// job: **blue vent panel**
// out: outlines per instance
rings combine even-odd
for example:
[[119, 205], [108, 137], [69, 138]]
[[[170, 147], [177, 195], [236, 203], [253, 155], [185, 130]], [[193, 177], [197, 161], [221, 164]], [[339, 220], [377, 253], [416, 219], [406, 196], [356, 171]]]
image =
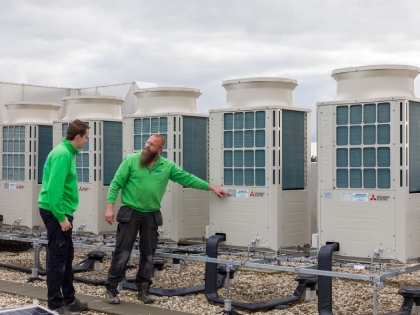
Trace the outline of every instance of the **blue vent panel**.
[[350, 167], [361, 167], [362, 165], [362, 155], [361, 148], [351, 148], [350, 151]]
[[265, 167], [265, 151], [263, 150], [256, 150], [255, 153], [255, 166], [258, 167]]
[[245, 115], [245, 129], [253, 129], [254, 127], [254, 112], [246, 112]]
[[265, 127], [265, 112], [263, 111], [260, 111], [256, 112], [255, 128], [260, 129], [266, 128]]
[[[362, 127], [360, 126], [351, 126], [350, 129], [350, 145], [361, 145], [362, 141]], [[342, 128], [341, 126], [340, 128]]]
[[348, 150], [346, 149], [340, 148], [342, 149], [337, 149], [336, 162], [337, 167], [347, 167], [348, 165]]
[[264, 147], [265, 145], [265, 130], [256, 130], [255, 133], [255, 147]]
[[[336, 140], [337, 146], [349, 146], [349, 149], [341, 148], [336, 148], [336, 182], [337, 188], [385, 188], [390, 186], [390, 148], [383, 145], [390, 145], [390, 103], [372, 104], [365, 104], [345, 106], [337, 106], [336, 111]], [[347, 165], [347, 150], [349, 150], [348, 159]], [[376, 145], [381, 146], [376, 149]]]
[[363, 166], [366, 167], [375, 167], [376, 165], [376, 149], [374, 148], [364, 148], [363, 151]]
[[[25, 126], [8, 126], [3, 128], [3, 152], [2, 157], [3, 161], [2, 166], [2, 180], [25, 181], [25, 158], [24, 154], [19, 154], [25, 152]], [[43, 163], [40, 167], [43, 168]], [[35, 128], [34, 126], [29, 128]]]
[[245, 169], [245, 185], [248, 186], [254, 186], [254, 169]]
[[377, 128], [377, 143], [380, 144], [390, 144], [390, 125], [388, 124], [384, 124], [382, 125], [378, 125]]
[[376, 122], [376, 104], [366, 104], [364, 105], [363, 122], [366, 124], [372, 124]]
[[390, 103], [379, 103], [378, 106], [378, 123], [389, 123], [390, 121]]
[[142, 133], [145, 133], [150, 134], [151, 129], [150, 126], [150, 119], [148, 118], [144, 118], [142, 124]]
[[122, 160], [123, 143], [122, 140], [122, 122], [117, 122], [103, 121], [103, 153], [102, 151], [103, 158], [103, 182], [104, 186], [108, 186], [112, 180]]
[[244, 146], [248, 148], [254, 147], [254, 131], [252, 130], [246, 130], [244, 134]]
[[243, 186], [244, 184], [244, 182], [243, 169], [234, 169], [234, 185], [239, 186]]
[[232, 167], [233, 165], [233, 152], [231, 151], [224, 151], [224, 167]]
[[378, 188], [383, 189], [389, 189], [390, 187], [390, 169], [378, 169]]
[[253, 167], [254, 165], [254, 151], [252, 150], [246, 150], [244, 153], [244, 166], [247, 167]]
[[244, 127], [244, 113], [240, 112], [234, 114], [234, 129], [238, 130], [239, 129], [243, 129]]
[[258, 186], [265, 186], [265, 169], [256, 169], [255, 172], [255, 178], [256, 176], [255, 185]]
[[305, 113], [297, 111], [283, 110], [282, 113], [282, 145], [283, 143], [282, 156], [283, 165], [282, 172], [282, 190], [289, 190], [304, 189], [305, 181], [305, 176], [304, 172], [305, 168], [305, 155], [304, 151], [305, 143], [304, 141], [305, 137]]
[[207, 118], [203, 117], [183, 116], [182, 144], [183, 152], [183, 169], [192, 174], [206, 181], [207, 181]]
[[160, 119], [159, 126], [160, 130], [159, 131], [161, 135], [168, 132], [168, 121], [167, 117], [161, 117]]
[[255, 150], [256, 147], [264, 148], [266, 144], [265, 131], [265, 111], [260, 111], [256, 112], [242, 112], [228, 113], [224, 114], [224, 163], [224, 185], [265, 186], [265, 175], [260, 175], [265, 173], [264, 169], [258, 169], [265, 167], [266, 163], [265, 150]]
[[134, 134], [141, 134], [142, 132], [142, 126], [141, 128], [142, 124], [141, 125], [142, 121], [141, 119], [135, 119], [134, 122]]
[[350, 169], [350, 188], [362, 188], [362, 173], [361, 169]]
[[51, 126], [43, 126], [39, 125], [38, 128], [39, 139], [42, 139], [42, 141], [38, 141], [38, 176], [37, 181], [38, 179], [38, 184], [42, 184], [43, 167], [47, 157], [49, 153], [53, 148], [53, 127]]
[[375, 125], [365, 125], [363, 129], [363, 144], [367, 145], [371, 145], [376, 143], [376, 129]]
[[336, 173], [337, 183], [337, 188], [348, 188], [348, 170], [346, 169], [337, 169]]
[[336, 135], [337, 141], [337, 145], [347, 145], [348, 143], [348, 127], [346, 126], [341, 126], [336, 128], [337, 132]]
[[157, 118], [152, 118], [151, 121], [151, 133], [154, 134], [159, 133], [159, 119]]
[[364, 175], [363, 180], [364, 178], [364, 188], [376, 188], [376, 170], [374, 169], [365, 168], [363, 171]]
[[231, 113], [227, 113], [225, 114], [224, 115], [224, 130], [232, 130], [233, 128], [233, 114]]
[[235, 150], [237, 151], [234, 151], [234, 167], [243, 167], [243, 151], [239, 150]]
[[377, 150], [377, 158], [378, 162], [377, 166], [380, 167], [390, 167], [390, 148], [388, 147], [379, 147]]
[[243, 135], [243, 131], [234, 131], [234, 147], [237, 148], [242, 148], [244, 146]]
[[338, 106], [337, 109], [337, 113], [336, 124], [339, 125], [347, 125], [349, 120], [348, 106]]
[[233, 170], [231, 169], [225, 168], [224, 171], [224, 184], [227, 185], [233, 185]]
[[360, 105], [353, 105], [351, 106], [350, 107], [350, 124], [361, 124], [362, 120], [362, 106]]
[[224, 134], [224, 147], [227, 148], [232, 148], [233, 146], [233, 133], [230, 131], [225, 131]]
[[410, 101], [409, 104], [409, 193], [419, 193], [420, 191], [420, 132], [420, 103]]

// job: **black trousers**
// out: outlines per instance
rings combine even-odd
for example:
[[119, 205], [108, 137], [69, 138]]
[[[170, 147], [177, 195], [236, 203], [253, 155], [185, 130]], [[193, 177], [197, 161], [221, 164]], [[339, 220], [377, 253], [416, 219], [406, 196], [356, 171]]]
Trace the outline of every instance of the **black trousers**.
[[[40, 208], [39, 211], [47, 230], [48, 245], [47, 258], [47, 289], [48, 307], [53, 310], [74, 302], [75, 300], [75, 290], [73, 284], [73, 272], [72, 265], [74, 257], [74, 249], [72, 239], [72, 229], [63, 232], [57, 219], [50, 211]], [[67, 215], [67, 218], [72, 225], [73, 217]]]
[[107, 281], [105, 285], [108, 289], [116, 288], [118, 284], [124, 278], [127, 263], [138, 233], [140, 237], [140, 253], [139, 266], [136, 277], [135, 284], [139, 290], [141, 283], [147, 282], [152, 285], [151, 277], [153, 270], [153, 256], [157, 247], [157, 225], [154, 212], [140, 212], [133, 209], [131, 219], [126, 223], [119, 223], [116, 238], [116, 247], [113, 253]]

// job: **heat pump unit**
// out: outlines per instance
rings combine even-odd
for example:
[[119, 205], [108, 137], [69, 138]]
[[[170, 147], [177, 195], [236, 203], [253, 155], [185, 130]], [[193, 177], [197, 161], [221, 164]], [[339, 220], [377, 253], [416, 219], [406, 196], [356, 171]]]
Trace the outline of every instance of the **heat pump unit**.
[[420, 70], [416, 67], [400, 65], [374, 65], [333, 70], [332, 75], [337, 82], [337, 95], [334, 101], [317, 103], [318, 138], [318, 223], [320, 246], [324, 245], [328, 242], [338, 242], [341, 250], [336, 254], [345, 258], [370, 259], [379, 254], [381, 259], [390, 259], [405, 262], [410, 258], [420, 258], [420, 100], [414, 95], [414, 80]]
[[[124, 147], [124, 155], [126, 155], [143, 150], [147, 139], [153, 134], [161, 134], [167, 141], [161, 156], [173, 161], [179, 166], [188, 172], [202, 179], [207, 181], [208, 139], [208, 115], [198, 114], [196, 100], [201, 94], [199, 90], [190, 88], [159, 87], [155, 88], [139, 89], [135, 94], [138, 99], [138, 109], [133, 115], [123, 116], [124, 127], [123, 131]], [[160, 240], [167, 240], [178, 241], [188, 239], [204, 237], [206, 227], [209, 223], [209, 192], [185, 187], [169, 180], [161, 205], [161, 210], [163, 217], [163, 226], [159, 228]]]
[[310, 243], [310, 204], [309, 199], [310, 189], [310, 110], [293, 107], [292, 92], [297, 85], [296, 80], [279, 78], [249, 78], [225, 81], [222, 83], [227, 92], [227, 103], [224, 109], [211, 110], [209, 115], [210, 135], [210, 182], [227, 190], [232, 194], [228, 197], [220, 198], [211, 193], [210, 206], [210, 234], [226, 233], [226, 245], [245, 247], [251, 244], [256, 247], [277, 250], [284, 247], [304, 245]]
[[2, 147], [0, 158], [2, 167], [0, 189], [0, 198], [1, 202], [0, 213], [3, 217], [3, 224], [10, 225], [11, 230], [17, 226], [31, 228], [44, 225], [39, 214], [38, 197], [42, 182], [43, 166], [47, 156], [53, 147], [53, 121], [58, 119], [59, 104], [28, 102], [5, 103], [7, 110], [7, 120], [0, 126], [0, 137], [2, 141]]
[[[85, 96], [63, 97], [65, 117], [54, 122], [54, 145], [58, 145], [66, 136], [68, 125], [72, 120], [79, 119], [89, 125], [89, 142], [76, 155], [76, 167], [79, 186], [79, 206], [75, 214], [73, 224], [73, 231], [97, 234], [108, 231], [116, 231], [116, 225], [110, 225], [106, 222], [104, 217], [107, 205], [107, 195], [110, 183], [122, 160], [122, 127], [121, 106], [124, 98], [107, 96]], [[115, 206], [116, 211], [121, 205], [118, 200]]]

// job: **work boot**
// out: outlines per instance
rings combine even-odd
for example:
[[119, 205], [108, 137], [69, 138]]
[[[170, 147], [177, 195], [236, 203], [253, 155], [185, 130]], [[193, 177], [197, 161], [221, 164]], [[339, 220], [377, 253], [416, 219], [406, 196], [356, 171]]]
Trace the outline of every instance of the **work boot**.
[[63, 307], [56, 309], [55, 309], [51, 311], [55, 312], [60, 315], [81, 315], [80, 312], [76, 311], [77, 312], [73, 312], [69, 310], [68, 310], [66, 306], [63, 306]]
[[81, 312], [87, 309], [89, 303], [81, 301], [80, 300], [76, 298], [74, 302], [70, 304], [66, 305], [66, 309], [70, 311], [71, 312]]
[[146, 282], [143, 283], [142, 282], [138, 291], [138, 297], [137, 295], [138, 300], [143, 301], [145, 305], [146, 304], [149, 304], [154, 302], [156, 300], [150, 295], [149, 288], [150, 288], [150, 284]]
[[115, 288], [109, 288], [111, 289], [107, 289], [105, 294], [106, 302], [109, 304], [120, 304], [120, 300], [118, 296], [119, 291]]

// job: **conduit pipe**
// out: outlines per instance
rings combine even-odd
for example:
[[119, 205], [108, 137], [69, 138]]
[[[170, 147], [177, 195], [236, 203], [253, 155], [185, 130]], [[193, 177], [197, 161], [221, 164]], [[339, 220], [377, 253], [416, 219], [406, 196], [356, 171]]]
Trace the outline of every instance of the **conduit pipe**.
[[[328, 276], [318, 276], [318, 311], [320, 315], [333, 315], [332, 308], [332, 278]], [[333, 251], [339, 251], [339, 243], [332, 243], [321, 247], [318, 256], [318, 270], [328, 271], [332, 271], [332, 255]]]
[[[186, 296], [192, 294], [196, 294], [205, 292], [205, 285], [203, 284], [201, 285], [192, 286], [188, 287], [176, 288], [172, 289], [158, 288], [151, 287], [149, 290], [150, 294], [158, 296], [166, 296], [170, 297], [175, 296]], [[137, 291], [137, 286], [129, 282], [135, 281], [135, 277], [123, 279], [122, 284], [123, 288], [135, 291]], [[217, 273], [217, 288], [221, 287], [226, 277], [226, 273]]]

